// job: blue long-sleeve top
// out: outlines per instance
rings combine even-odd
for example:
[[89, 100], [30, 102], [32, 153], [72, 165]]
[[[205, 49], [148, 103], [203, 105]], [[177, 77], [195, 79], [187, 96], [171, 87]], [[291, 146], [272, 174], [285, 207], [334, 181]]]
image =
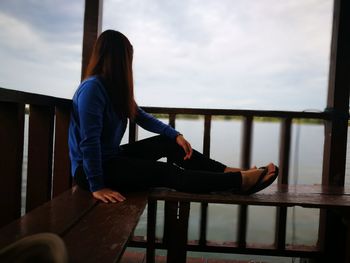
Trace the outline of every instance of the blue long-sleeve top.
[[[106, 187], [104, 183], [103, 162], [117, 156], [120, 151], [120, 143], [126, 129], [127, 123], [127, 118], [118, 116], [115, 112], [111, 102], [105, 89], [102, 83], [97, 76], [92, 76], [81, 83], [74, 95], [69, 129], [69, 154], [71, 162], [71, 170], [73, 177], [79, 165], [82, 165], [90, 186], [90, 190], [93, 192]], [[149, 131], [175, 139], [179, 132], [144, 111], [138, 106], [135, 121], [135, 122], [143, 128]]]

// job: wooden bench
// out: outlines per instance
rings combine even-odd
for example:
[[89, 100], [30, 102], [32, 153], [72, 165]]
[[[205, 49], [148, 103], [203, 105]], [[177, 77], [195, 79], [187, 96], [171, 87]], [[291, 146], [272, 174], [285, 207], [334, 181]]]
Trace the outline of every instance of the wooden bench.
[[61, 194], [50, 201], [34, 209], [17, 220], [0, 229], [0, 248], [5, 246], [23, 237], [37, 233], [45, 232], [49, 232], [57, 234], [62, 237], [66, 245], [70, 262], [118, 262], [120, 259], [147, 203], [148, 193], [132, 193], [126, 194], [126, 201], [114, 204], [105, 204], [94, 199], [91, 194], [74, 186], [73, 188]]
[[[350, 187], [327, 187], [319, 185], [300, 185], [296, 186], [288, 185], [272, 185], [272, 186], [256, 194], [250, 196], [226, 194], [217, 194], [203, 195], [164, 191], [160, 191], [152, 192], [149, 197], [147, 227], [148, 227], [147, 238], [147, 242], [144, 241], [147, 248], [147, 262], [150, 263], [154, 262], [155, 254], [155, 249], [167, 249], [167, 259], [169, 263], [174, 262], [178, 263], [186, 262], [186, 251], [192, 251], [215, 252], [226, 253], [253, 254], [283, 256], [297, 256], [316, 259], [318, 263], [325, 253], [325, 248], [321, 243], [315, 246], [293, 245], [286, 244], [285, 236], [285, 224], [278, 222], [277, 224], [281, 233], [277, 233], [277, 238], [275, 244], [254, 244], [234, 242], [225, 242], [222, 244], [217, 244], [206, 240], [187, 240], [190, 205], [191, 202], [203, 203], [213, 203], [243, 205], [271, 206], [284, 210], [286, 216], [286, 208], [296, 206], [308, 208], [318, 208], [325, 211], [334, 211], [342, 217], [346, 226], [349, 226], [350, 202]], [[155, 235], [157, 204], [158, 200], [165, 201], [164, 235], [162, 240], [156, 239]], [[350, 262], [350, 234], [349, 227], [347, 227], [347, 251], [346, 262]], [[142, 242], [141, 238], [136, 237], [132, 244], [136, 246]]]

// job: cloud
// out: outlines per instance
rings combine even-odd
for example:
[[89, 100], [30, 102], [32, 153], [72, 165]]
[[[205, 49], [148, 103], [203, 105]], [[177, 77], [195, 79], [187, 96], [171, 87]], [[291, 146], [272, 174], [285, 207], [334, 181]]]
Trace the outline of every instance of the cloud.
[[0, 86], [7, 88], [62, 97], [71, 98], [74, 91], [79, 82], [81, 65], [82, 21], [83, 2], [80, 2], [80, 13], [76, 10], [78, 6], [67, 2], [69, 9], [63, 2], [58, 5], [51, 1], [28, 1], [25, 3], [16, 1], [2, 1], [0, 4], [0, 37], [2, 40], [0, 43], [1, 68], [0, 66]]
[[[230, 0], [213, 1], [205, 0], [169, 0], [165, 1], [153, 0], [144, 1], [136, 0], [104, 0], [103, 29], [111, 28], [121, 31], [129, 37], [135, 48], [135, 62], [134, 60], [136, 96], [140, 105], [191, 107], [272, 109], [300, 110], [311, 107], [321, 109], [325, 107], [328, 69], [332, 11], [332, 0], [283, 1], [271, 0], [258, 1]], [[22, 0], [0, 1], [0, 55], [2, 59], [0, 63], [0, 86], [17, 89], [24, 86], [26, 90], [66, 97], [70, 97], [75, 89], [80, 77], [81, 47], [84, 4], [82, 0], [73, 2], [68, 0], [56, 1]]]
[[[258, 108], [268, 109], [279, 107], [283, 109], [302, 109], [311, 106], [323, 109], [325, 105], [330, 44], [332, 1], [327, 0], [319, 1], [278, 1], [274, 0], [256, 1], [207, 1], [203, 0], [173, 1], [150, 1], [144, 2], [133, 0], [128, 1], [110, 0], [105, 2], [104, 28], [113, 28], [124, 32], [134, 44], [135, 52], [136, 93], [143, 103], [152, 105], [165, 106], [183, 105], [185, 100], [188, 106], [233, 108], [231, 101], [242, 101], [234, 104], [242, 108]], [[314, 96], [316, 87], [318, 96]], [[253, 99], [256, 95], [260, 100]]]

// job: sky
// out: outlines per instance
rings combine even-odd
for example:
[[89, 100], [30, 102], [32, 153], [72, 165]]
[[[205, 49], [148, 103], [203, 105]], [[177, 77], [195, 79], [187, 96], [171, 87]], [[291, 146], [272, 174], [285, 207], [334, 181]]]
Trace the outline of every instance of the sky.
[[[125, 34], [134, 46], [134, 70], [135, 94], [138, 104], [144, 106], [239, 109], [323, 111], [326, 106], [330, 48], [332, 12], [332, 0], [326, 0], [165, 0], [104, 0], [103, 29], [115, 29]], [[60, 97], [71, 98], [80, 81], [84, 0], [0, 0], [0, 87], [21, 90]]]

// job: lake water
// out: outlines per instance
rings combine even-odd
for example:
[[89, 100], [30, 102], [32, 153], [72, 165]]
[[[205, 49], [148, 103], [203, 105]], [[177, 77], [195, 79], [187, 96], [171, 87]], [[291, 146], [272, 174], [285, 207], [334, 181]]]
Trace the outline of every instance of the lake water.
[[[292, 132], [292, 141], [290, 167], [290, 184], [320, 184], [322, 176], [322, 166], [324, 131], [323, 125], [293, 123]], [[211, 157], [230, 166], [239, 167], [240, 162], [242, 122], [238, 120], [231, 120], [213, 119], [211, 134]], [[252, 165], [261, 166], [269, 162], [278, 163], [278, 159], [280, 124], [276, 122], [261, 122], [255, 121], [253, 128]], [[294, 208], [288, 208], [287, 225], [287, 244], [316, 244], [318, 232], [319, 209]], [[217, 241], [235, 241], [237, 230], [237, 215], [238, 207], [234, 205], [209, 204], [208, 240]], [[247, 242], [273, 243], [274, 237], [274, 230], [276, 209], [271, 207], [249, 206]], [[203, 145], [204, 123], [203, 119], [190, 120], [186, 119], [178, 119], [175, 126], [190, 141], [193, 148], [202, 151]], [[194, 202], [191, 206], [189, 228], [189, 239], [198, 239], [199, 233], [199, 221], [200, 205]], [[241, 259], [264, 260], [270, 262], [292, 262], [293, 259], [286, 259], [271, 257], [232, 255], [215, 255], [214, 257]], [[146, 213], [144, 213], [135, 232], [136, 235], [146, 235]], [[164, 204], [159, 201], [157, 232], [158, 237], [162, 235], [163, 212], [161, 208]], [[139, 139], [155, 135], [139, 128]], [[346, 184], [350, 183], [350, 171], [349, 160], [347, 156], [346, 177]], [[23, 173], [26, 174], [27, 144], [25, 141]], [[127, 143], [128, 131], [121, 143]], [[21, 199], [25, 202], [25, 190]], [[25, 188], [25, 180], [23, 180], [23, 191]], [[193, 256], [199, 253], [188, 253]], [[208, 258], [212, 254], [206, 254]]]

